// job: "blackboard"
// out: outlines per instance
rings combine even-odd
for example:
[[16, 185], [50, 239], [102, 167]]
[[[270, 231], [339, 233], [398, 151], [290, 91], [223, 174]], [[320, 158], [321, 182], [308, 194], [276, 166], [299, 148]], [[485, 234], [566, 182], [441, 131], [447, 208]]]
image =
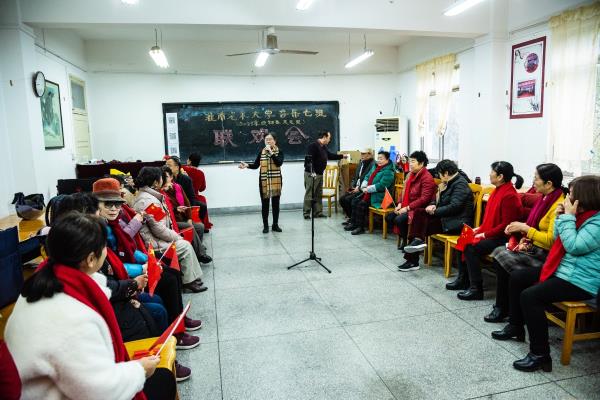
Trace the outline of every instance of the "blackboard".
[[264, 136], [268, 133], [273, 133], [277, 138], [278, 145], [284, 153], [286, 161], [303, 160], [308, 144], [315, 141], [320, 130], [328, 130], [333, 134], [328, 149], [332, 152], [339, 152], [339, 101], [327, 101], [325, 102], [228, 102], [196, 103], [163, 103], [163, 117], [166, 154], [179, 155], [184, 162], [190, 153], [197, 152], [202, 155], [202, 164], [209, 164], [225, 162], [253, 161], [264, 144]]

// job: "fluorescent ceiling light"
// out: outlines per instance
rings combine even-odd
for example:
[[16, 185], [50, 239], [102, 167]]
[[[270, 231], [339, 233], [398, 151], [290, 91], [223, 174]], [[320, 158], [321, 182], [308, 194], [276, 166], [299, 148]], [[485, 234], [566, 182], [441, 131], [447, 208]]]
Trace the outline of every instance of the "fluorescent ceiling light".
[[357, 57], [346, 63], [345, 68], [351, 68], [364, 61], [373, 55], [375, 53], [371, 50], [366, 50], [365, 48], [365, 50], [362, 54]]
[[158, 67], [162, 68], [168, 68], [169, 66], [166, 56], [162, 49], [158, 46], [154, 46], [150, 49], [149, 54], [152, 58]]
[[460, 0], [458, 1], [457, 1], [444, 12], [445, 17], [446, 16], [454, 16], [459, 14], [474, 6], [483, 1], [484, 0]]
[[296, 7], [297, 10], [306, 10], [311, 6], [314, 1], [315, 0], [299, 0]]
[[255, 64], [256, 67], [263, 67], [269, 57], [269, 53], [264, 51], [263, 51], [259, 53], [256, 59]]
[[121, 0], [122, 3], [129, 5], [134, 5], [138, 4], [139, 0]]

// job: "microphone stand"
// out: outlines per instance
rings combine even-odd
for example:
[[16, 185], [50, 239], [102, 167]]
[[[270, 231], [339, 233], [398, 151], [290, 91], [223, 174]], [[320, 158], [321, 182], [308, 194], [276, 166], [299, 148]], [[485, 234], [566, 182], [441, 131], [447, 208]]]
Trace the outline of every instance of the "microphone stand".
[[289, 270], [310, 260], [312, 260], [316, 262], [329, 273], [332, 271], [329, 269], [322, 263], [321, 258], [316, 256], [314, 244], [315, 240], [315, 231], [314, 227], [316, 204], [317, 200], [315, 198], [315, 178], [316, 174], [314, 172], [312, 158], [309, 156], [307, 156], [307, 161], [309, 164], [311, 173], [310, 173], [312, 182], [311, 191], [311, 249], [307, 258], [292, 265], [286, 268]]

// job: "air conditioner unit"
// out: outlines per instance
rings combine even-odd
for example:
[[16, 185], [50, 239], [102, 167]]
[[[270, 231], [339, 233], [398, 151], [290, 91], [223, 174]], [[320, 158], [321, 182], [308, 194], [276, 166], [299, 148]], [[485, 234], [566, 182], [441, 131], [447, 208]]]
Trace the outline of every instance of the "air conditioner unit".
[[408, 153], [408, 119], [405, 117], [397, 116], [395, 117], [387, 117], [377, 118], [375, 124], [376, 133], [375, 131], [374, 150], [377, 151], [383, 150], [399, 154]]

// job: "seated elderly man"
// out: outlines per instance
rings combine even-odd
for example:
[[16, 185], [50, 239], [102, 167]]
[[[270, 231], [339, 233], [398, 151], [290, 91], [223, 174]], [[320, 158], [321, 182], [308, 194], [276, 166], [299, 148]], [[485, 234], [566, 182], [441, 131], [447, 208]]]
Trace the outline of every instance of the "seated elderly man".
[[355, 172], [347, 192], [340, 197], [339, 201], [347, 219], [342, 225], [349, 225], [352, 211], [352, 201], [355, 199], [360, 198], [363, 194], [359, 187], [361, 183], [370, 170], [373, 164], [373, 154], [371, 149], [367, 148], [363, 148], [361, 151], [361, 160]]

